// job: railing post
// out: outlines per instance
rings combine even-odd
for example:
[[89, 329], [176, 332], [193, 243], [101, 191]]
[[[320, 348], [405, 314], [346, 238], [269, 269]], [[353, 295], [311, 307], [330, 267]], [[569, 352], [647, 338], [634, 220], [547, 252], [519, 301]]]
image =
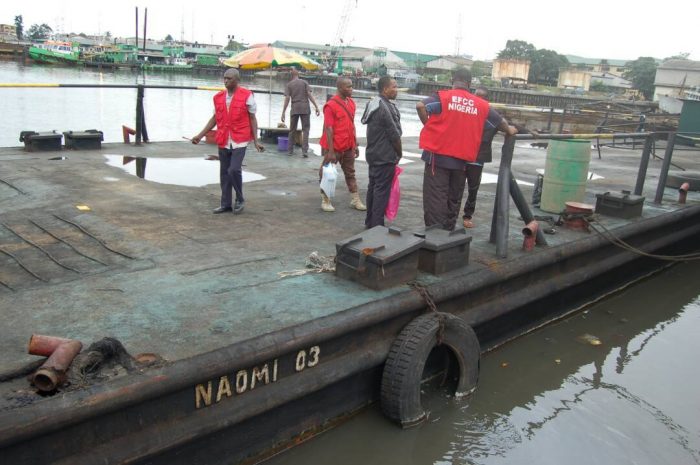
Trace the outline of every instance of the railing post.
[[668, 135], [667, 144], [661, 169], [654, 203], [658, 204], [662, 203], [669, 168], [671, 164], [672, 155], [675, 143], [676, 133], [669, 133]]
[[567, 109], [567, 104], [565, 104], [562, 112], [561, 117], [558, 134], [563, 134], [564, 122]]
[[637, 179], [634, 191], [634, 195], [642, 195], [644, 185], [649, 161], [652, 150], [654, 143], [654, 135], [652, 134], [645, 138], [644, 146], [640, 162]]
[[511, 174], [510, 169], [516, 140], [514, 136], [506, 136], [502, 150], [497, 187], [496, 210], [494, 217], [492, 221], [491, 240], [496, 242], [496, 253], [499, 258], [506, 258], [508, 250], [509, 216], [510, 192], [510, 182]]
[[136, 116], [136, 124], [135, 145], [141, 145], [142, 140], [142, 136], [143, 116], [144, 116], [143, 109], [143, 104], [144, 90], [143, 85], [137, 85], [137, 93]]

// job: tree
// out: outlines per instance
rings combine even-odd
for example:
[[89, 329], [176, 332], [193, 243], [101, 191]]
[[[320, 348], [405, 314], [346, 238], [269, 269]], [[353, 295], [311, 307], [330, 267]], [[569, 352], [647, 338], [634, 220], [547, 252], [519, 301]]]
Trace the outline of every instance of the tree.
[[473, 77], [480, 77], [485, 76], [490, 74], [487, 64], [485, 62], [476, 60], [478, 61], [474, 61], [471, 67], [471, 72]]
[[48, 38], [53, 31], [47, 24], [44, 23], [40, 25], [34, 23], [29, 29], [27, 33], [27, 37], [31, 40], [37, 41], [38, 40], [44, 40]]
[[520, 40], [508, 40], [504, 49], [500, 51], [497, 57], [499, 58], [524, 59], [530, 59], [532, 54], [536, 50], [534, 46], [527, 42]]
[[559, 74], [559, 69], [563, 67], [567, 67], [569, 63], [568, 59], [564, 56], [552, 50], [540, 49], [531, 53], [530, 57], [531, 63], [528, 77], [528, 81], [538, 83], [549, 85], [556, 85]]
[[238, 51], [243, 50], [246, 48], [243, 44], [236, 41], [231, 38], [225, 48], [226, 51]]
[[16, 32], [17, 38], [21, 40], [23, 37], [23, 19], [22, 15], [16, 15], [14, 19], [14, 23], [16, 28]]
[[654, 88], [654, 83], [656, 74], [657, 64], [655, 59], [651, 57], [639, 57], [638, 59], [631, 62], [626, 63], [627, 72], [626, 70], [623, 77], [633, 82], [635, 88], [641, 92], [647, 100], [651, 100], [653, 98]]
[[164, 40], [168, 42], [172, 42], [174, 40], [171, 34], [168, 34], [165, 38]]
[[670, 60], [688, 60], [690, 53], [686, 52], [685, 53], [681, 53], [674, 55], [670, 57], [665, 58], [663, 61]]

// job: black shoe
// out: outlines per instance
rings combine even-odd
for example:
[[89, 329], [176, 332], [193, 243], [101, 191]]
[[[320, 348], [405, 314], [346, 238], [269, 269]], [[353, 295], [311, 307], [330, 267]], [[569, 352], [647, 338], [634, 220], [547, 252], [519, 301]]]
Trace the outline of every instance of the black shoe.
[[244, 208], [244, 203], [245, 202], [241, 201], [242, 202], [236, 201], [234, 205], [233, 212], [235, 214], [239, 214], [243, 212]]
[[302, 154], [303, 158], [308, 158], [308, 153], [304, 153]]
[[211, 212], [214, 214], [220, 214], [225, 212], [232, 211], [232, 208], [230, 207], [220, 207], [215, 209]]

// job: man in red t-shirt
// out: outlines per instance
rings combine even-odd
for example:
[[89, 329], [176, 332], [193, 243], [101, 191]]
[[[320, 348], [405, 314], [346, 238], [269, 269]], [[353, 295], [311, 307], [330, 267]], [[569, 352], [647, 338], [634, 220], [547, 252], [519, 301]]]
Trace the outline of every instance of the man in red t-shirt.
[[[366, 207], [360, 199], [355, 175], [354, 160], [359, 155], [354, 121], [356, 105], [351, 97], [353, 88], [352, 79], [345, 77], [340, 77], [337, 82], [337, 94], [328, 100], [324, 106], [324, 125], [323, 134], [320, 140], [320, 144], [322, 148], [323, 162], [319, 172], [322, 177], [323, 165], [330, 163], [339, 163], [343, 171], [348, 189], [351, 194], [350, 206], [358, 210], [365, 211]], [[330, 212], [336, 211], [328, 196], [321, 190], [322, 202], [321, 207], [323, 211]]]
[[453, 72], [453, 87], [449, 90], [439, 91], [437, 95], [418, 102], [416, 106], [418, 115], [424, 125], [420, 135], [419, 145], [423, 150], [422, 158], [425, 163], [423, 182], [423, 201], [425, 226], [438, 225], [447, 230], [453, 230], [458, 217], [466, 179], [466, 164], [476, 160], [484, 126], [489, 110], [488, 102], [470, 93], [471, 73], [466, 69], [458, 69]]

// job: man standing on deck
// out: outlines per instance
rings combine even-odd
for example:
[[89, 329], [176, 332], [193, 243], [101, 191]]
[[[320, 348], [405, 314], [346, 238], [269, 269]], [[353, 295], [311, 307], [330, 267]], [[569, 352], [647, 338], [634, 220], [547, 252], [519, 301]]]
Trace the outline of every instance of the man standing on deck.
[[[339, 163], [343, 171], [348, 189], [351, 194], [350, 206], [358, 210], [365, 211], [366, 207], [360, 200], [355, 174], [354, 162], [359, 154], [354, 121], [356, 106], [351, 96], [353, 89], [352, 79], [345, 77], [340, 77], [337, 81], [337, 94], [328, 100], [324, 106], [324, 128], [320, 143], [322, 150], [323, 162], [318, 175], [322, 176], [323, 165], [330, 163]], [[322, 200], [321, 209], [326, 212], [336, 211], [329, 198], [321, 191]]]
[[476, 160], [489, 107], [488, 102], [470, 93], [471, 74], [469, 70], [461, 68], [453, 71], [453, 89], [440, 91], [435, 95], [417, 103], [416, 107], [418, 115], [424, 125], [419, 137], [419, 145], [423, 150], [422, 158], [425, 163], [423, 183], [423, 202], [425, 226], [439, 225], [446, 230], [454, 230], [458, 216], [466, 180], [466, 164]]
[[[497, 112], [493, 108], [489, 107], [488, 117], [483, 129], [482, 138], [476, 161], [467, 163], [466, 167], [467, 189], [467, 199], [464, 206], [463, 219], [463, 226], [471, 229], [474, 225], [472, 219], [475, 210], [477, 195], [480, 185], [483, 167], [484, 163], [490, 163], [492, 160], [492, 142], [494, 137], [499, 130], [510, 136], [517, 134], [518, 129], [509, 125], [507, 121]], [[475, 95], [485, 100], [488, 98], [488, 91], [485, 87], [481, 86], [476, 88]]]
[[285, 90], [285, 96], [281, 118], [282, 123], [285, 121], [285, 116], [288, 105], [291, 99], [289, 142], [288, 154], [293, 155], [294, 144], [298, 121], [301, 120], [302, 136], [302, 154], [304, 158], [308, 157], [309, 144], [308, 143], [310, 127], [310, 109], [309, 100], [313, 104], [316, 116], [319, 116], [320, 112], [307, 81], [300, 79], [298, 70], [292, 67], [291, 74], [291, 79], [287, 84]]
[[395, 172], [395, 168], [402, 156], [400, 113], [393, 102], [397, 98], [398, 88], [396, 80], [388, 76], [383, 76], [379, 80], [377, 85], [380, 97], [372, 99], [368, 102], [362, 117], [362, 123], [367, 125], [367, 144], [365, 154], [367, 163], [369, 167], [369, 181], [367, 191], [367, 213], [365, 221], [365, 228], [371, 228], [378, 225], [384, 225], [384, 218], [390, 194]]
[[[225, 71], [223, 79], [226, 90], [219, 92], [213, 97], [214, 109], [214, 114], [201, 132], [192, 138], [192, 144], [198, 144], [208, 131], [216, 127], [216, 141], [219, 148], [221, 198], [220, 207], [212, 211], [216, 214], [232, 211], [236, 214], [240, 214], [244, 209], [244, 204], [242, 174], [242, 165], [248, 143], [252, 140], [257, 151], [261, 152], [265, 149], [258, 141], [256, 136], [257, 132], [256, 105], [253, 94], [250, 90], [239, 86], [240, 78], [238, 70], [232, 68]], [[236, 194], [235, 203], [232, 202], [232, 188]]]

